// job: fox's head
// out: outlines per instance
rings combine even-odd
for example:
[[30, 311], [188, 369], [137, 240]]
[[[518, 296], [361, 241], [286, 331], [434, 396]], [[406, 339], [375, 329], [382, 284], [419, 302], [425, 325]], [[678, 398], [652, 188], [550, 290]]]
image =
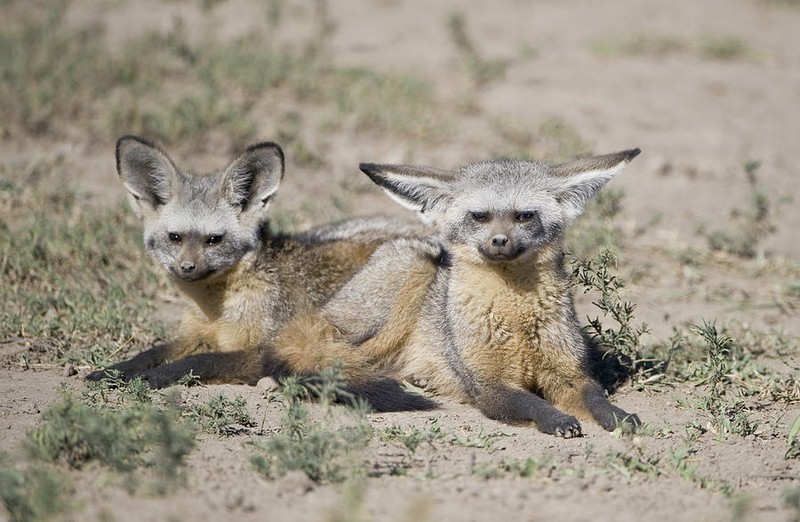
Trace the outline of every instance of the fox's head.
[[474, 262], [485, 263], [509, 262], [522, 259], [539, 247], [561, 241], [566, 228], [580, 216], [590, 198], [639, 153], [639, 148], [616, 153], [580, 159], [556, 166], [527, 161], [499, 160], [476, 163], [451, 171], [425, 167], [398, 165], [361, 164], [360, 168], [391, 197], [402, 205], [419, 212], [423, 220]]
[[276, 143], [261, 143], [250, 147], [224, 169], [210, 174], [197, 174], [180, 171], [164, 151], [147, 140], [133, 136], [123, 136], [117, 141], [116, 156], [118, 173], [128, 192], [133, 206], [143, 221], [145, 246], [148, 253], [157, 260], [176, 278], [189, 282], [201, 280], [226, 271], [259, 246], [261, 231], [271, 199], [278, 188], [284, 172], [284, 157], [281, 149]]

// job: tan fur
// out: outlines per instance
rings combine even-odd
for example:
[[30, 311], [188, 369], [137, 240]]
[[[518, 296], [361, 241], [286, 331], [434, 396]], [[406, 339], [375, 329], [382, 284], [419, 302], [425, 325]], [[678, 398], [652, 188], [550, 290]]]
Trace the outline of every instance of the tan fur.
[[[431, 408], [432, 402], [416, 397], [407, 404], [398, 385], [385, 380], [362, 352], [353, 352], [347, 343], [330, 342], [339, 334], [317, 316], [324, 305], [366, 264], [375, 251], [388, 241], [426, 231], [422, 226], [384, 218], [356, 219], [289, 236], [270, 232], [266, 212], [283, 174], [283, 156], [279, 146], [269, 143], [254, 145], [220, 172], [200, 175], [179, 171], [163, 150], [138, 137], [122, 137], [117, 144], [118, 171], [145, 226], [145, 245], [150, 255], [165, 267], [183, 293], [192, 301], [174, 339], [113, 366], [124, 378], [141, 377], [156, 388], [172, 384], [191, 371], [205, 382], [255, 383], [263, 376], [281, 377], [290, 374], [310, 376], [343, 361], [350, 384], [377, 408]], [[93, 380], [104, 378], [105, 369], [86, 376]]]
[[[369, 341], [353, 349], [366, 349], [372, 357], [402, 376], [443, 394], [474, 404], [490, 417], [512, 423], [532, 423], [543, 431], [568, 438], [582, 434], [577, 418], [594, 420], [609, 430], [622, 421], [638, 424], [638, 418], [612, 405], [589, 373], [586, 347], [575, 314], [568, 275], [564, 272], [562, 246], [564, 228], [581, 213], [587, 200], [640, 151], [631, 150], [550, 167], [545, 164], [499, 160], [474, 164], [452, 172], [417, 166], [361, 164], [361, 168], [395, 200], [417, 212], [442, 237], [443, 262], [415, 267], [419, 281], [428, 287], [424, 297], [408, 300], [398, 292], [390, 317]], [[385, 342], [386, 351], [376, 350], [371, 341]], [[371, 282], [372, 289], [386, 283], [377, 279]], [[378, 261], [374, 257], [362, 272]]]

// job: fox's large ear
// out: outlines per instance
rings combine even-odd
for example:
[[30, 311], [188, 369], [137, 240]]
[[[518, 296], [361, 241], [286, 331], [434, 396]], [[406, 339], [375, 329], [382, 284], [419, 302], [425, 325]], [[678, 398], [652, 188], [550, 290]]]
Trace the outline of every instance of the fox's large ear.
[[379, 186], [393, 199], [405, 207], [418, 212], [424, 213], [434, 207], [436, 203], [450, 196], [450, 183], [454, 178], [454, 172], [428, 167], [362, 163], [358, 166], [374, 182]]
[[283, 177], [285, 165], [283, 151], [278, 144], [271, 142], [264, 142], [249, 147], [246, 151], [232, 162], [225, 171], [222, 180], [222, 189], [224, 197], [233, 205], [241, 207], [245, 211], [261, 212], [267, 209], [271, 198], [277, 190]]
[[558, 198], [564, 208], [565, 214], [568, 220], [572, 221], [581, 215], [588, 201], [613, 177], [618, 173], [634, 158], [640, 153], [640, 149], [637, 148], [610, 154], [583, 158], [550, 168], [550, 175], [557, 179], [560, 186]]
[[144, 138], [127, 135], [118, 139], [116, 146], [116, 161], [118, 174], [129, 193], [134, 204], [134, 208], [141, 216], [142, 205], [147, 205], [154, 210], [162, 205], [172, 197], [177, 177], [177, 170], [173, 162], [163, 150]]

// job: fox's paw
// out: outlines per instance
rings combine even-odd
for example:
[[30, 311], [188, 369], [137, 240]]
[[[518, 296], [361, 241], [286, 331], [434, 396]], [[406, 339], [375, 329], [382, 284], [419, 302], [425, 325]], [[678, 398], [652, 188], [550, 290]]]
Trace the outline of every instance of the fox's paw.
[[126, 382], [135, 377], [117, 369], [110, 367], [91, 372], [84, 377], [85, 381], [97, 382], [104, 380], [115, 382]]
[[578, 420], [572, 416], [564, 414], [559, 414], [559, 415], [550, 419], [546, 422], [539, 425], [539, 429], [544, 432], [562, 438], [567, 438], [582, 437], [582, 429]]
[[619, 427], [624, 425], [630, 428], [635, 428], [641, 426], [642, 423], [637, 414], [628, 413], [618, 407], [611, 405], [610, 408], [601, 415], [596, 416], [596, 419], [601, 426], [608, 431], [613, 431]]

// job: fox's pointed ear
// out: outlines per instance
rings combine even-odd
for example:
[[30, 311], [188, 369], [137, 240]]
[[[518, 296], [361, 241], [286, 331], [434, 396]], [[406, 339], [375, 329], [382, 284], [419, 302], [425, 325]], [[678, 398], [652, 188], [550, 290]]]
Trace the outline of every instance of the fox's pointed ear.
[[264, 142], [248, 147], [246, 151], [232, 162], [225, 171], [222, 180], [222, 189], [224, 197], [233, 205], [241, 207], [245, 211], [262, 212], [268, 208], [271, 198], [277, 190], [283, 177], [285, 167], [283, 151], [278, 144], [271, 142]]
[[637, 148], [610, 154], [583, 158], [550, 168], [550, 173], [558, 182], [560, 191], [558, 195], [559, 200], [563, 206], [567, 219], [571, 221], [580, 216], [589, 200], [613, 177], [617, 174], [634, 158], [640, 154], [641, 150]]
[[127, 135], [118, 139], [116, 146], [116, 161], [118, 174], [130, 195], [136, 210], [140, 215], [143, 209], [142, 205], [148, 205], [151, 209], [155, 209], [162, 205], [172, 197], [176, 182], [177, 170], [173, 162], [165, 152], [151, 142], [141, 137]]
[[449, 197], [450, 193], [450, 183], [455, 177], [453, 172], [443, 170], [430, 167], [362, 163], [358, 166], [374, 182], [379, 186], [393, 199], [406, 208], [423, 213], [433, 208], [440, 201]]

